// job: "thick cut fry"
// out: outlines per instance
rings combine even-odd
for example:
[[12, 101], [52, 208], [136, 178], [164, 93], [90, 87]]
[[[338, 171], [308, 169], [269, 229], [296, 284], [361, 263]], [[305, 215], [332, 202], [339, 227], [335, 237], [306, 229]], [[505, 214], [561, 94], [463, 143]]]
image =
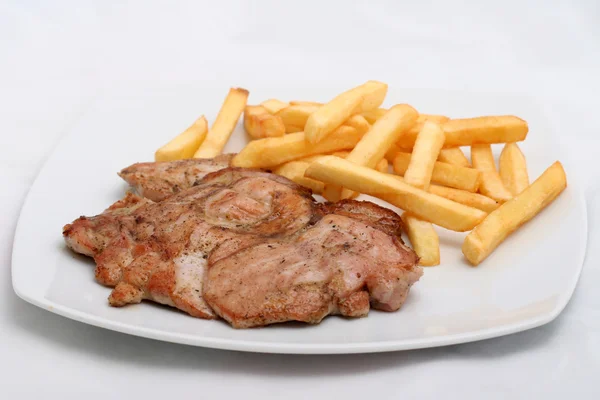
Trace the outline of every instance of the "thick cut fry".
[[554, 200], [567, 186], [566, 175], [561, 163], [557, 161], [546, 170], [541, 176], [522, 192], [514, 198], [505, 203], [486, 217], [484, 221], [480, 224], [466, 237], [462, 247], [462, 252], [470, 263], [476, 266], [483, 260], [509, 235], [522, 225], [531, 219]]
[[296, 133], [305, 131], [303, 126], [290, 125], [286, 125], [285, 128], [286, 133]]
[[435, 122], [441, 126], [450, 119], [445, 116], [441, 115], [429, 114], [420, 114], [415, 125], [410, 129], [400, 139], [397, 144], [401, 149], [409, 150], [413, 148], [417, 137], [419, 133], [422, 129], [426, 121]]
[[471, 167], [470, 163], [468, 159], [464, 154], [462, 150], [458, 147], [451, 148], [441, 149], [438, 157], [438, 161], [465, 167]]
[[[286, 132], [289, 133], [303, 131], [306, 123], [310, 115], [319, 109], [322, 106], [316, 105], [300, 104], [302, 105], [292, 105], [282, 109], [275, 114], [282, 119]], [[362, 133], [366, 133], [370, 129], [370, 125], [362, 115], [357, 114], [352, 116], [345, 121], [344, 125], [353, 127]]]
[[407, 234], [413, 248], [419, 257], [419, 265], [426, 266], [435, 266], [440, 264], [440, 257], [439, 238], [434, 228], [430, 222], [423, 221], [412, 215], [410, 213], [404, 212], [401, 216]]
[[[415, 127], [411, 128], [410, 132], [414, 132], [415, 136], [420, 130], [421, 126], [426, 120], [442, 124], [449, 120], [447, 116], [432, 114], [420, 114]], [[388, 109], [383, 108], [379, 108], [373, 110], [362, 113], [362, 114], [367, 120], [370, 124], [374, 124], [377, 120], [383, 116]]]
[[290, 105], [299, 105], [318, 106], [322, 106], [323, 104], [324, 103], [309, 101], [290, 101]]
[[283, 176], [302, 186], [309, 188], [313, 191], [313, 193], [319, 194], [323, 193], [324, 183], [304, 176], [306, 169], [309, 167], [310, 163], [301, 161], [291, 161], [280, 166], [273, 170], [273, 173]]
[[244, 127], [247, 133], [253, 138], [258, 139], [268, 137], [274, 137], [283, 136], [285, 133], [285, 127], [280, 117], [271, 114], [262, 106], [246, 106], [244, 113]]
[[209, 131], [204, 141], [194, 155], [194, 158], [213, 158], [221, 153], [236, 126], [239, 119], [245, 107], [249, 93], [247, 90], [239, 88], [231, 88], [213, 125]]
[[409, 184], [424, 190], [428, 189], [436, 160], [443, 145], [445, 137], [443, 132], [439, 125], [433, 122], [426, 121], [416, 140], [415, 144], [408, 168], [404, 174], [404, 180]]
[[339, 128], [325, 140], [315, 145], [310, 144], [306, 139], [304, 132], [289, 134], [282, 137], [261, 139], [249, 142], [232, 160], [232, 166], [250, 168], [266, 168], [278, 166], [284, 163], [317, 154], [324, 154], [353, 148], [360, 139], [362, 135], [353, 128], [347, 126], [343, 126]]
[[205, 117], [201, 115], [189, 128], [156, 151], [155, 156], [155, 161], [170, 161], [191, 158], [205, 138], [208, 130], [208, 124]]
[[290, 126], [295, 128], [300, 127], [302, 131], [310, 115], [316, 111], [320, 108], [320, 106], [312, 105], [291, 105], [280, 110], [275, 114], [280, 117], [286, 127]]
[[[515, 116], [488, 116], [466, 119], [451, 119], [444, 123], [443, 127], [446, 137], [444, 147], [447, 148], [465, 146], [470, 146], [474, 144], [488, 144], [513, 142], [525, 140], [528, 132], [528, 126], [525, 121]], [[411, 149], [414, 145], [416, 138], [416, 133], [410, 132], [403, 136], [398, 143], [399, 147], [406, 149]]]
[[283, 108], [287, 107], [291, 104], [284, 102], [277, 99], [268, 99], [270, 100], [263, 101], [260, 105], [264, 107], [269, 113], [274, 114], [276, 113]]
[[416, 137], [422, 129], [425, 122], [432, 122], [436, 123], [441, 126], [450, 119], [446, 116], [433, 114], [420, 114], [416, 124], [409, 130], [407, 134], [414, 137], [413, 144], [416, 139]]
[[388, 161], [393, 163], [393, 162], [395, 158], [399, 152], [403, 152], [403, 148], [402, 150], [397, 144], [392, 144], [388, 150], [385, 155], [385, 157]]
[[369, 81], [364, 84], [340, 94], [330, 101], [321, 107], [308, 118], [305, 127], [306, 138], [311, 143], [317, 143], [323, 139], [346, 121], [350, 117], [355, 114], [360, 113], [374, 109], [380, 106], [384, 99], [387, 92], [387, 84], [375, 81]]
[[[441, 185], [464, 190], [471, 192], [477, 192], [480, 184], [481, 172], [475, 169], [462, 167], [455, 165], [435, 161], [431, 177], [431, 182]], [[394, 170], [398, 175], [404, 175], [409, 165], [411, 158], [411, 153], [398, 152], [393, 162]]]
[[310, 163], [327, 155], [332, 155], [337, 157], [344, 158], [349, 154], [349, 151], [338, 151], [333, 153], [325, 154], [321, 154], [304, 157], [297, 160], [309, 163]]
[[499, 171], [501, 179], [506, 188], [515, 196], [522, 192], [526, 188], [529, 186], [529, 179], [525, 157], [516, 143], [509, 143], [504, 146], [499, 159]]
[[380, 172], [384, 173], [388, 173], [389, 163], [387, 159], [383, 158], [376, 166], [375, 169]]
[[369, 111], [363, 112], [361, 115], [371, 124], [373, 124], [387, 112], [387, 109], [383, 108], [377, 108], [379, 109], [374, 109]]
[[471, 229], [481, 222], [487, 214], [480, 210], [472, 208], [412, 187], [391, 174], [384, 174], [367, 167], [359, 166], [351, 162], [337, 157], [327, 156], [312, 163], [305, 173], [307, 177], [327, 183], [335, 183], [352, 190], [380, 198], [412, 214], [421, 219], [455, 231], [466, 231]]
[[[418, 116], [417, 111], [409, 105], [401, 104], [390, 108], [384, 116], [378, 120], [359, 142], [345, 159], [358, 165], [374, 168], [384, 157], [390, 146], [396, 142], [400, 136], [414, 124]], [[343, 190], [341, 185], [326, 185], [325, 196], [329, 201], [338, 201], [342, 199], [350, 198], [354, 193], [350, 190]]]
[[358, 114], [352, 116], [347, 120], [345, 121], [344, 125], [350, 126], [354, 128], [358, 131], [362, 133], [366, 133], [371, 127], [371, 126], [368, 122], [362, 115]]
[[509, 200], [512, 198], [512, 194], [505, 187], [496, 168], [495, 163], [490, 145], [475, 145], [471, 147], [471, 157], [474, 168], [481, 171], [481, 181], [479, 189], [479, 192], [501, 203]]
[[488, 213], [499, 207], [499, 203], [489, 197], [476, 193], [474, 193], [463, 190], [431, 184], [428, 191], [431, 193], [451, 200], [471, 207], [479, 209]]

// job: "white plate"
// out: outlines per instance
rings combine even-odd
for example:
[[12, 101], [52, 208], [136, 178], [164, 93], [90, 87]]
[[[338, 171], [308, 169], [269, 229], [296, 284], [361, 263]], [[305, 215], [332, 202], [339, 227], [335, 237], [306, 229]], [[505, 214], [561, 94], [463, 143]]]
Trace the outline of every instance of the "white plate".
[[[570, 187], [539, 216], [513, 235], [477, 268], [470, 268], [463, 258], [460, 249], [464, 235], [440, 230], [442, 266], [426, 269], [424, 276], [413, 288], [407, 301], [399, 312], [387, 313], [372, 311], [368, 318], [352, 320], [329, 316], [320, 325], [283, 324], [260, 329], [234, 330], [223, 322], [195, 319], [169, 308], [147, 303], [120, 308], [110, 308], [106, 300], [110, 290], [94, 282], [92, 261], [74, 254], [65, 248], [61, 234], [62, 226], [79, 216], [97, 214], [124, 194], [126, 186], [115, 174], [121, 168], [138, 161], [151, 160], [155, 149], [181, 131], [203, 112], [213, 121], [228, 87], [208, 83], [200, 87], [151, 89], [104, 98], [97, 102], [60, 144], [41, 171], [24, 204], [15, 237], [12, 271], [14, 289], [21, 298], [57, 314], [108, 329], [161, 340], [215, 348], [278, 353], [355, 353], [410, 349], [446, 345], [500, 336], [542, 325], [554, 319], [567, 304], [577, 283], [585, 253], [587, 227], [585, 201], [574, 170], [565, 162]], [[530, 176], [535, 178], [556, 159], [564, 160], [542, 115], [525, 97], [426, 90], [401, 90], [391, 85], [387, 103], [408, 102], [423, 112], [444, 114], [455, 117], [492, 114], [517, 114], [530, 122], [530, 134], [522, 147], [528, 159]], [[271, 97], [286, 99], [326, 100], [352, 83], [321, 88], [280, 86], [250, 87], [252, 104]], [[239, 125], [226, 150], [238, 151], [247, 140]]]

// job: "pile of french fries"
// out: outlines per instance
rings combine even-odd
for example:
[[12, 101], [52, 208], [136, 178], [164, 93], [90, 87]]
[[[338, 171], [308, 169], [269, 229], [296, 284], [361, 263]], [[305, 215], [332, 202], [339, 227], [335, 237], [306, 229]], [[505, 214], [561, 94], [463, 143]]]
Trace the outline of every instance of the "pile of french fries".
[[[328, 102], [266, 100], [258, 105], [247, 105], [248, 91], [241, 89], [231, 89], [212, 127], [201, 117], [190, 127], [156, 152], [156, 161], [190, 158], [211, 158], [221, 153], [242, 114], [245, 130], [252, 140], [233, 158], [232, 166], [265, 169], [286, 177], [333, 202], [356, 197], [360, 193], [377, 197], [403, 210], [401, 217], [409, 239], [423, 266], [440, 265], [439, 238], [433, 225], [459, 232], [470, 231], [463, 242], [462, 253], [474, 267], [482, 262], [507, 236], [536, 215], [566, 188], [566, 175], [560, 162], [555, 162], [530, 185], [525, 157], [516, 143], [527, 139], [528, 124], [516, 116], [486, 116], [464, 119], [452, 119], [442, 115], [421, 114], [408, 104], [398, 104], [386, 109], [381, 107], [387, 93], [387, 84], [370, 80], [337, 96]], [[491, 144], [504, 144], [497, 168], [491, 149]], [[468, 145], [472, 151], [470, 161], [460, 149]]]

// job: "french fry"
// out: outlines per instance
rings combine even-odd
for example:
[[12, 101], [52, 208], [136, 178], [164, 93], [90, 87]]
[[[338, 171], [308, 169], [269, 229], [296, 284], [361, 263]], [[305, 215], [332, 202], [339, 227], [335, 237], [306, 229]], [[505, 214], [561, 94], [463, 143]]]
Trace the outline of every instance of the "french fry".
[[383, 158], [376, 166], [375, 169], [380, 172], [384, 173], [388, 173], [389, 163], [387, 159]]
[[342, 158], [346, 158], [350, 153], [350, 151], [337, 151], [332, 153], [331, 154], [331, 155]]
[[[476, 193], [480, 185], [481, 176], [481, 172], [475, 169], [462, 167], [455, 165], [435, 161], [431, 177], [431, 182], [437, 184]], [[393, 162], [394, 170], [396, 174], [403, 176], [408, 168], [411, 158], [411, 153], [397, 152]]]
[[290, 101], [290, 105], [302, 105], [315, 106], [319, 107], [323, 105], [323, 103], [310, 101]]
[[398, 146], [406, 150], [409, 150], [413, 148], [417, 137], [419, 133], [422, 129], [425, 122], [435, 122], [441, 126], [450, 119], [445, 116], [441, 115], [429, 114], [420, 114], [418, 119], [415, 125], [402, 136], [398, 142]]
[[325, 154], [319, 154], [305, 157], [298, 159], [298, 161], [302, 161], [307, 163], [311, 163], [316, 160], [321, 158], [327, 155], [332, 155], [337, 157], [344, 158], [349, 154], [349, 151], [338, 151], [333, 153]]
[[247, 133], [253, 138], [258, 139], [268, 137], [274, 137], [283, 136], [285, 133], [285, 127], [280, 117], [271, 114], [262, 106], [246, 106], [244, 112], [244, 127]]
[[438, 157], [438, 161], [465, 167], [471, 167], [470, 163], [468, 159], [459, 147], [454, 147], [452, 148], [441, 149]]
[[368, 122], [362, 115], [358, 114], [352, 116], [347, 120], [345, 121], [344, 125], [350, 126], [356, 129], [360, 132], [364, 134], [365, 133], [371, 128], [371, 126]]
[[302, 132], [304, 131], [304, 127], [300, 126], [292, 125], [286, 125], [285, 128], [286, 133], [295, 133]]
[[419, 265], [426, 266], [435, 266], [440, 264], [440, 255], [439, 238], [433, 226], [430, 222], [423, 221], [412, 215], [410, 213], [404, 212], [401, 216], [406, 232], [414, 250], [419, 257]]
[[335, 183], [352, 190], [380, 198], [412, 214], [421, 219], [455, 231], [467, 231], [472, 229], [484, 219], [487, 214], [483, 211], [460, 204], [413, 187], [392, 175], [379, 172], [367, 167], [357, 165], [349, 161], [333, 156], [327, 156], [313, 162], [305, 172], [305, 176], [326, 183]]
[[431, 193], [468, 206], [479, 209], [488, 213], [499, 207], [499, 203], [489, 197], [476, 193], [474, 193], [463, 190], [431, 184], [428, 191]]
[[[395, 143], [400, 135], [401, 135], [414, 124], [418, 116], [417, 111], [409, 105], [403, 104], [399, 104], [389, 109], [384, 116], [377, 121], [372, 127], [362, 138], [345, 159], [357, 165], [365, 166], [369, 168], [375, 168], [379, 162], [383, 159], [385, 154], [391, 145]], [[324, 197], [330, 201], [338, 201], [342, 199], [350, 198], [354, 193], [350, 190], [343, 190], [342, 185], [330, 184], [325, 187]]]
[[361, 115], [371, 124], [373, 124], [387, 112], [387, 109], [383, 108], [377, 108], [379, 109], [374, 109], [369, 111], [363, 112]]
[[[286, 127], [286, 131], [295, 129], [300, 126], [300, 131], [303, 131], [306, 123], [310, 115], [316, 111], [320, 108], [320, 106], [312, 105], [291, 105], [280, 110], [275, 114], [281, 118], [283, 122]], [[288, 128], [288, 126], [293, 128]]]
[[[447, 148], [465, 146], [470, 146], [474, 144], [489, 144], [515, 142], [525, 140], [528, 132], [528, 124], [523, 120], [514, 116], [487, 116], [467, 119], [451, 119], [444, 123], [443, 127], [446, 137], [444, 147]], [[398, 143], [399, 147], [406, 149], [412, 149], [416, 136], [415, 132], [410, 133], [402, 136]]]
[[433, 122], [426, 121], [417, 137], [411, 158], [407, 169], [404, 174], [404, 178], [405, 182], [420, 189], [427, 190], [429, 186], [434, 166], [440, 150], [443, 145], [445, 137], [443, 132], [439, 125]]
[[512, 194], [505, 187], [496, 168], [490, 145], [473, 145], [471, 148], [471, 157], [474, 168], [481, 171], [481, 181], [479, 189], [479, 192], [501, 203], [509, 200], [512, 198]]
[[283, 176], [302, 186], [309, 188], [313, 191], [313, 193], [319, 194], [323, 193], [324, 183], [304, 176], [305, 171], [309, 167], [310, 163], [301, 161], [291, 161], [280, 166], [274, 169], [273, 173]]
[[275, 167], [287, 162], [299, 159], [316, 154], [324, 154], [342, 150], [352, 149], [358, 142], [362, 136], [356, 129], [346, 126], [341, 126], [325, 140], [315, 145], [310, 144], [306, 139], [304, 133], [300, 132], [286, 135], [281, 137], [260, 139], [249, 142], [232, 160], [232, 166], [250, 168], [264, 168]]
[[[416, 125], [409, 131], [413, 131], [415, 135], [420, 131], [420, 127], [426, 120], [442, 124], [450, 119], [446, 116], [433, 114], [420, 114]], [[383, 116], [388, 109], [383, 108], [379, 108], [372, 110], [362, 113], [362, 114], [367, 120], [370, 124], [374, 124], [376, 120], [377, 120]]]
[[221, 153], [233, 131], [245, 107], [249, 93], [247, 90], [239, 88], [231, 88], [213, 125], [206, 136], [206, 137], [194, 155], [194, 158], [213, 158]]
[[395, 144], [392, 144], [388, 150], [385, 155], [385, 157], [388, 161], [393, 163], [394, 160], [396, 156], [399, 152], [403, 152], [404, 150], [397, 146], [399, 145]]
[[[304, 130], [306, 122], [311, 114], [318, 110], [322, 106], [307, 104], [295, 104], [280, 110], [275, 114], [282, 119], [286, 132], [291, 133]], [[356, 114], [347, 119], [344, 124], [345, 125], [353, 127], [362, 133], [366, 133], [370, 129], [370, 125], [362, 115]]]
[[557, 161], [546, 170], [542, 175], [520, 194], [502, 205], [490, 214], [477, 226], [466, 237], [462, 247], [462, 252], [472, 265], [476, 266], [488, 256], [501, 243], [514, 231], [535, 216], [555, 199], [567, 186], [566, 175], [561, 163]]
[[516, 143], [509, 143], [504, 146], [499, 159], [499, 173], [502, 181], [507, 189], [515, 196], [522, 192], [526, 188], [529, 186], [529, 179], [525, 157]]
[[268, 112], [272, 114], [276, 114], [277, 112], [283, 108], [287, 107], [291, 104], [278, 100], [279, 99], [269, 99], [267, 100], [262, 102], [260, 105], [264, 107]]
[[409, 130], [407, 134], [415, 137], [415, 141], [417, 136], [422, 129], [425, 122], [432, 122], [436, 123], [441, 126], [450, 119], [447, 116], [434, 114], [420, 114], [416, 124]]
[[156, 151], [155, 156], [155, 161], [170, 161], [191, 158], [205, 138], [208, 130], [208, 124], [205, 117], [201, 116], [189, 127], [182, 133]]
[[309, 142], [314, 144], [319, 142], [341, 125], [354, 114], [360, 113], [374, 109], [380, 106], [384, 99], [387, 92], [387, 84], [375, 81], [369, 81], [364, 84], [347, 91], [339, 95], [321, 107], [315, 112], [311, 114], [306, 123], [304, 131]]

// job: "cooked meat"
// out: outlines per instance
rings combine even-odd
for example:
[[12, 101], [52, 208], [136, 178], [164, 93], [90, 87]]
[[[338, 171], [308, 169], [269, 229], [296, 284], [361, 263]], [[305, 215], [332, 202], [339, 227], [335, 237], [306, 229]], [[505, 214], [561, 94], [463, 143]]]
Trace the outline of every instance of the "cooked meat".
[[134, 188], [139, 195], [154, 201], [160, 201], [174, 194], [185, 190], [195, 185], [207, 174], [228, 167], [234, 154], [227, 154], [218, 156], [212, 159], [190, 159], [175, 161], [158, 162], [136, 163], [122, 170], [118, 175]]
[[213, 318], [220, 316], [239, 329], [292, 320], [316, 323], [330, 313], [356, 317], [366, 315], [370, 307], [392, 312], [401, 307], [411, 286], [422, 274], [416, 254], [400, 240], [401, 221], [396, 213], [368, 202], [346, 201], [335, 204], [317, 204], [308, 190], [280, 176], [254, 170], [227, 168], [206, 176], [189, 189], [156, 203], [131, 194], [97, 217], [81, 217], [64, 228], [65, 241], [73, 250], [94, 257], [97, 264], [96, 277], [100, 283], [115, 287], [109, 298], [110, 305], [121, 306], [147, 299], [176, 307], [196, 317]]

